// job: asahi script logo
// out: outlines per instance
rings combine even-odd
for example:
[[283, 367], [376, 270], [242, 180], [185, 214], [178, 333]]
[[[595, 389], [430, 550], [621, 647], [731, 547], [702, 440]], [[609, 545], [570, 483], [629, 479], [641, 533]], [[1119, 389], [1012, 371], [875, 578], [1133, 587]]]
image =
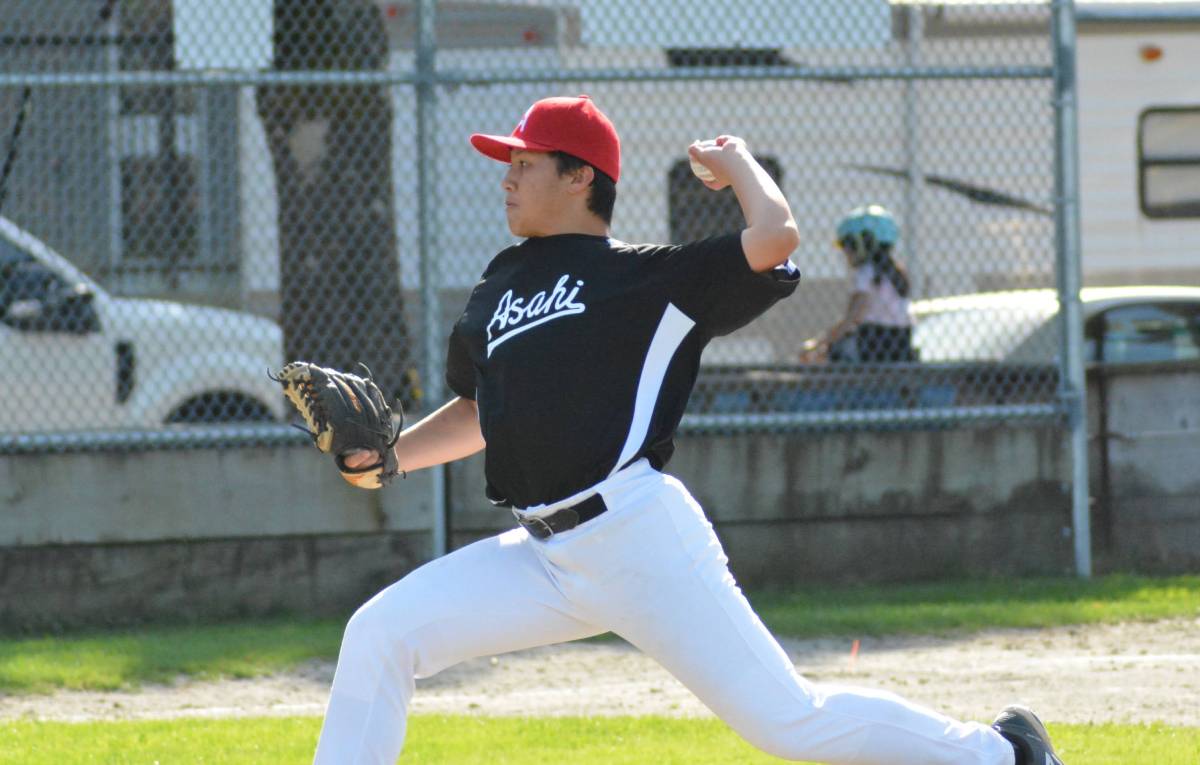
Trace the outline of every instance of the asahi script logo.
[[508, 290], [500, 299], [487, 329], [488, 342], [487, 351], [489, 357], [494, 349], [504, 342], [527, 330], [565, 316], [583, 313], [586, 308], [585, 304], [575, 301], [579, 291], [584, 284], [582, 280], [572, 280], [569, 274], [563, 274], [549, 293], [543, 290], [529, 297], [515, 297], [512, 290]]

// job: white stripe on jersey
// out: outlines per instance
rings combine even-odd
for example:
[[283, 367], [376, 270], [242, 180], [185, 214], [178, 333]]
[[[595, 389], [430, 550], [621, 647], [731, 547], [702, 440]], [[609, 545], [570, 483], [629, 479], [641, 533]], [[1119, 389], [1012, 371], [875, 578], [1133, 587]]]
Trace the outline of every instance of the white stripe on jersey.
[[614, 474], [638, 452], [647, 436], [652, 415], [670, 362], [695, 322], [669, 302], [648, 349], [639, 380], [634, 409], [629, 431], [620, 455], [609, 474]]

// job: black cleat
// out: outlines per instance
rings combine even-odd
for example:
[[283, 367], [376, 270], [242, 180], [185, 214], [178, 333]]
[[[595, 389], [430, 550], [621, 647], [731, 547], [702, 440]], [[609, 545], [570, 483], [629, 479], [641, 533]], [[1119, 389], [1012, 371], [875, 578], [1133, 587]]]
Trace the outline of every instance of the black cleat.
[[1013, 745], [1017, 754], [1016, 765], [1065, 765], [1054, 750], [1047, 731], [1040, 719], [1027, 707], [1016, 705], [1011, 705], [1002, 710], [991, 726]]

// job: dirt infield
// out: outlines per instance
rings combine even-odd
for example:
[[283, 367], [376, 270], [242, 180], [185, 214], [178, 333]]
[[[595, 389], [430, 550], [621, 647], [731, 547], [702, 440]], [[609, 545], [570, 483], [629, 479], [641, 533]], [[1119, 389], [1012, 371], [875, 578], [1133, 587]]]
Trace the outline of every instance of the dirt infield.
[[[962, 638], [863, 638], [856, 657], [851, 657], [851, 640], [786, 640], [785, 646], [802, 674], [813, 680], [890, 690], [961, 718], [988, 719], [1004, 704], [1015, 699], [1029, 703], [1054, 722], [1157, 722], [1200, 727], [1200, 618], [1141, 623], [1034, 630], [995, 631]], [[474, 660], [420, 682], [413, 711], [491, 715], [708, 715], [708, 711], [665, 671], [623, 642], [613, 641], [563, 645]], [[185, 681], [126, 692], [63, 692], [39, 696], [0, 696], [0, 719], [24, 718], [71, 720], [288, 715], [321, 715], [334, 665], [320, 661], [290, 673], [249, 680]]]

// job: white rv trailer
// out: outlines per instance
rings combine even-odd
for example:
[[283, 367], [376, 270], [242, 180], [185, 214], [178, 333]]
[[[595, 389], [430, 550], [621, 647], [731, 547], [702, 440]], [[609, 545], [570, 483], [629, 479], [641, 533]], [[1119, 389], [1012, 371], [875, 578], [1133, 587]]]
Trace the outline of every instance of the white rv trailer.
[[1200, 285], [1200, 3], [1086, 3], [1078, 4], [1079, 161], [1082, 260], [1085, 285], [1150, 284]]

